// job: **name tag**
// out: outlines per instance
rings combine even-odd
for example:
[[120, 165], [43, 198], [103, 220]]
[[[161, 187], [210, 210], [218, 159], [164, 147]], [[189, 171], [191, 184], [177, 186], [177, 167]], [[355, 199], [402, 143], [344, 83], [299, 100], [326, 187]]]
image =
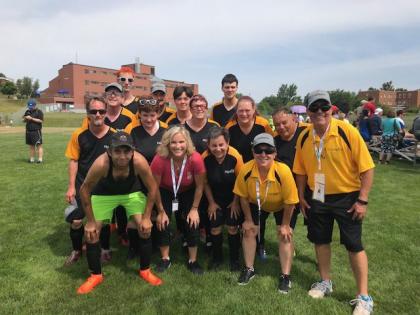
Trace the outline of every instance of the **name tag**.
[[172, 202], [172, 211], [174, 212], [178, 211], [178, 206], [179, 204], [177, 199], [174, 199]]
[[325, 202], [325, 174], [321, 173], [315, 173], [315, 177], [314, 179], [315, 183], [314, 184], [313, 199], [317, 200], [321, 202]]

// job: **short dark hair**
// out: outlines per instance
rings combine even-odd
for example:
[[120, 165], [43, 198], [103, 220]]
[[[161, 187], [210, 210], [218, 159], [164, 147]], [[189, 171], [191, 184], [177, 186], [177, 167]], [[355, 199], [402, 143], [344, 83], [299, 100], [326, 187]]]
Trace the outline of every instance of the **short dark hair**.
[[403, 114], [404, 114], [404, 110], [401, 109], [396, 111], [396, 115], [399, 116]]
[[193, 102], [202, 101], [206, 103], [206, 107], [208, 107], [208, 102], [206, 98], [202, 95], [201, 94], [197, 94], [193, 96], [192, 96], [189, 103], [190, 109], [191, 107]]
[[386, 116], [389, 118], [395, 118], [395, 110], [391, 108], [387, 110]]
[[173, 94], [173, 98], [176, 99], [182, 95], [185, 91], [185, 93], [190, 99], [193, 95], [193, 92], [191, 88], [187, 86], [178, 86], [174, 89]]
[[292, 114], [292, 112], [290, 108], [283, 106], [284, 107], [280, 107], [275, 110], [272, 114], [272, 116], [274, 116], [280, 113], [291, 114]]
[[238, 85], [238, 80], [236, 76], [233, 74], [226, 74], [223, 78], [221, 82], [222, 86], [222, 88], [225, 83], [232, 83], [236, 82]]
[[[138, 103], [138, 111], [141, 112], [147, 112], [145, 113], [155, 112], [159, 114], [161, 110], [159, 102], [158, 103], [157, 100], [155, 105], [148, 104], [144, 105], [140, 105], [140, 103]], [[139, 101], [142, 100], [155, 100], [155, 98], [151, 95], [144, 95], [146, 96], [141, 96], [139, 97]]]
[[87, 96], [85, 99], [85, 107], [86, 111], [88, 111], [90, 110], [90, 106], [92, 102], [97, 101], [103, 103], [105, 106], [105, 110], [107, 107], [107, 103], [103, 97], [101, 95], [100, 97], [96, 96]]
[[218, 138], [219, 136], [223, 136], [226, 142], [229, 143], [230, 137], [228, 130], [227, 130], [224, 128], [218, 126], [214, 126], [209, 130], [207, 138], [207, 143], [210, 143], [210, 140]]

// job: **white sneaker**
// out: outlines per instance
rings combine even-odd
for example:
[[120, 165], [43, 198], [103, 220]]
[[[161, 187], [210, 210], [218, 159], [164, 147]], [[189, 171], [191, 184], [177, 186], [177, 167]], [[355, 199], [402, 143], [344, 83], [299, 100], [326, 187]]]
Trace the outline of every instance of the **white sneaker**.
[[308, 295], [312, 297], [313, 298], [322, 298], [326, 295], [330, 295], [333, 291], [332, 286], [332, 281], [330, 280], [323, 280], [312, 284], [311, 288], [308, 292]]
[[356, 297], [357, 298], [350, 301], [350, 305], [356, 305], [353, 311], [353, 315], [370, 315], [373, 310], [373, 301], [371, 297], [372, 296], [367, 296], [367, 298], [363, 298], [361, 297], [363, 296], [359, 295]]

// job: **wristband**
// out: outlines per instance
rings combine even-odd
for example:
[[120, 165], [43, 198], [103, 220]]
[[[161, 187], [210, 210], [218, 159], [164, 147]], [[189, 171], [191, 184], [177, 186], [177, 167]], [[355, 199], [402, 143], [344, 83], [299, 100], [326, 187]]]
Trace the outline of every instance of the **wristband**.
[[368, 205], [368, 201], [361, 200], [359, 197], [356, 202], [362, 205]]
[[192, 206], [191, 209], [198, 209], [198, 206]]

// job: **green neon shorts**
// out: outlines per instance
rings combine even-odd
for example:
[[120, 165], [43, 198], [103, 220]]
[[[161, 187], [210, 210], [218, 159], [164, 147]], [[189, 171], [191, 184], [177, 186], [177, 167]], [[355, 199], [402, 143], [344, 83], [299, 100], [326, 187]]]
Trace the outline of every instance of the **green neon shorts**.
[[127, 219], [136, 214], [143, 214], [145, 209], [146, 202], [146, 198], [142, 192], [133, 192], [133, 193], [122, 195], [92, 195], [91, 198], [92, 207], [95, 220], [100, 221], [110, 221], [112, 218], [114, 209], [118, 206], [122, 206], [126, 209]]

